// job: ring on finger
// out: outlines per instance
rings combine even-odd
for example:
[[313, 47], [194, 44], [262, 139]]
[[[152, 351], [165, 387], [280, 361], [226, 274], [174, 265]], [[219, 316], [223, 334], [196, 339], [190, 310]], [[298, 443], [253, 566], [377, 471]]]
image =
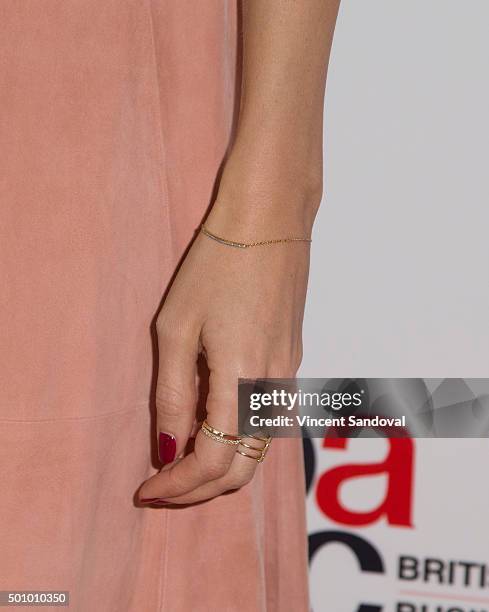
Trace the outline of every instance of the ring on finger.
[[212, 427], [207, 423], [207, 420], [204, 420], [201, 427], [201, 431], [208, 437], [219, 443], [231, 445], [238, 445], [241, 440], [241, 436], [236, 436], [223, 432]]
[[[259, 463], [263, 462], [272, 440], [271, 436], [264, 437], [260, 437], [252, 434], [247, 434], [243, 437], [251, 438], [254, 440], [265, 443], [260, 447], [245, 442], [241, 439], [238, 443], [238, 447], [236, 452], [245, 457], [247, 457], [256, 461]], [[253, 450], [253, 453], [248, 452]], [[242, 450], [243, 447], [246, 450]]]

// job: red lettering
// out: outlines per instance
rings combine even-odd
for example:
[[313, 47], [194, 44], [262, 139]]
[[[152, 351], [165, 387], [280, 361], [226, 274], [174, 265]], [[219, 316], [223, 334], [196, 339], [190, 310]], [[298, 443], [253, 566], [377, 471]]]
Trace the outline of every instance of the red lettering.
[[[412, 501], [414, 444], [410, 438], [387, 439], [390, 447], [385, 459], [379, 463], [365, 464], [348, 464], [335, 467], [325, 472], [318, 481], [316, 492], [318, 506], [330, 519], [338, 523], [354, 526], [364, 526], [374, 523], [384, 516], [389, 524], [406, 527], [412, 527]], [[340, 501], [340, 488], [342, 484], [351, 479], [366, 477], [383, 473], [387, 474], [387, 485], [384, 499], [378, 507], [368, 512], [359, 512], [346, 508]], [[345, 450], [350, 439], [342, 438], [325, 438], [323, 442], [323, 448]]]

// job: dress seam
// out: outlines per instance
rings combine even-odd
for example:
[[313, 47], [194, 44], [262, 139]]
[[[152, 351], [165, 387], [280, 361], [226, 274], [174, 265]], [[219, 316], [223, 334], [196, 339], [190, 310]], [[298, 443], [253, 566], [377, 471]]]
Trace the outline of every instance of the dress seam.
[[96, 420], [127, 414], [138, 411], [144, 406], [149, 406], [149, 399], [135, 405], [129, 409], [123, 409], [102, 414], [67, 417], [57, 417], [41, 419], [6, 419], [4, 418], [0, 419], [0, 423], [15, 423], [32, 424], [41, 423], [72, 422]]
[[164, 557], [161, 561], [162, 569], [160, 573], [159, 594], [159, 599], [161, 603], [160, 610], [162, 612], [166, 609], [166, 590], [163, 585], [167, 584], [168, 564], [168, 555], [170, 531], [169, 527], [170, 513], [169, 509], [162, 509], [165, 515], [165, 523], [162, 532], [166, 537], [161, 549], [165, 551]]
[[170, 243], [170, 250], [174, 261], [176, 261], [176, 247], [170, 213], [170, 199], [168, 185], [168, 180], [166, 159], [167, 159], [166, 151], [163, 140], [163, 124], [161, 112], [162, 100], [161, 96], [159, 71], [157, 57], [157, 46], [155, 34], [154, 19], [152, 6], [152, 0], [148, 0], [147, 6], [150, 25], [150, 36], [153, 58], [153, 74], [156, 90], [156, 117], [158, 129], [158, 145], [160, 160], [158, 167], [158, 174], [160, 186], [160, 193], [163, 199], [166, 221]]
[[[174, 264], [177, 260], [176, 245], [171, 221], [170, 208], [170, 200], [166, 159], [167, 159], [165, 146], [163, 140], [162, 98], [161, 97], [159, 71], [152, 0], [148, 0], [147, 4], [148, 14], [150, 25], [150, 35], [153, 57], [153, 64], [154, 80], [156, 91], [156, 115], [158, 130], [158, 143], [160, 162], [158, 165], [158, 174], [160, 185], [160, 193], [162, 198], [170, 244], [170, 250]], [[169, 532], [168, 525], [169, 518], [167, 509], [164, 509], [165, 521], [161, 531], [162, 541], [159, 563], [160, 571], [159, 570], [158, 599], [157, 607], [160, 612], [165, 611], [166, 603], [166, 595], [167, 591], [165, 587], [167, 571], [168, 545], [168, 536]]]

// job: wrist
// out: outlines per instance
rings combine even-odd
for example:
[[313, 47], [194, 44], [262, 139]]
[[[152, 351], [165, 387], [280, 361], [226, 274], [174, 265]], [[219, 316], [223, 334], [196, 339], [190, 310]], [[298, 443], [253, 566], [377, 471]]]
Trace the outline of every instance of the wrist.
[[207, 228], [212, 232], [238, 242], [251, 242], [289, 237], [310, 238], [312, 231], [316, 208], [303, 203], [299, 197], [279, 197], [275, 194], [271, 196], [241, 191], [237, 189], [232, 192], [220, 192], [205, 222]]
[[310, 236], [313, 224], [322, 196], [322, 165], [317, 164], [314, 171], [299, 164], [294, 165], [263, 162], [263, 154], [238, 154], [235, 149], [226, 163], [220, 183], [217, 197], [207, 221], [211, 229], [238, 233], [236, 237], [244, 240], [265, 239], [294, 234], [306, 237]]
[[265, 130], [261, 133], [250, 135], [250, 132], [239, 132], [225, 165], [221, 182], [221, 187], [226, 187], [227, 182], [236, 183], [246, 190], [269, 190], [273, 192], [283, 191], [307, 193], [320, 201], [322, 193], [323, 165], [323, 154], [322, 139], [307, 138], [301, 142], [297, 139], [292, 139], [283, 134], [274, 132], [270, 134]]

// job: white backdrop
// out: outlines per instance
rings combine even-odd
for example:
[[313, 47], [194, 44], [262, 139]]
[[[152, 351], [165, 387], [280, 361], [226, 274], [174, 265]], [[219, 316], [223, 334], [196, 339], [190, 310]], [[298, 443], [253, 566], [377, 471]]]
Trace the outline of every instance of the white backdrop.
[[[310, 284], [304, 331], [305, 357], [300, 375], [312, 377], [487, 377], [489, 360], [489, 241], [488, 118], [489, 0], [343, 0], [337, 25], [327, 85], [325, 125], [325, 198], [315, 226]], [[486, 526], [489, 503], [487, 469], [489, 450], [486, 440], [415, 440], [411, 448], [393, 448], [403, 460], [376, 475], [346, 478], [336, 492], [331, 484], [325, 497], [323, 485], [334, 466], [379, 463], [389, 455], [387, 441], [349, 440], [344, 448], [322, 448], [321, 441], [315, 440], [315, 471], [308, 497], [309, 529], [315, 540], [340, 538], [343, 542], [320, 546], [311, 563], [312, 606], [315, 612], [357, 612], [361, 603], [376, 605], [361, 612], [480, 612], [489, 610], [489, 533]], [[426, 558], [429, 572], [412, 581], [397, 578], [400, 556], [415, 556], [421, 571]], [[379, 508], [386, 497], [390, 510], [353, 526], [351, 514]], [[350, 545], [361, 542], [364, 567], [381, 562], [383, 571], [362, 571]], [[397, 515], [410, 514], [411, 525], [400, 524]]]

